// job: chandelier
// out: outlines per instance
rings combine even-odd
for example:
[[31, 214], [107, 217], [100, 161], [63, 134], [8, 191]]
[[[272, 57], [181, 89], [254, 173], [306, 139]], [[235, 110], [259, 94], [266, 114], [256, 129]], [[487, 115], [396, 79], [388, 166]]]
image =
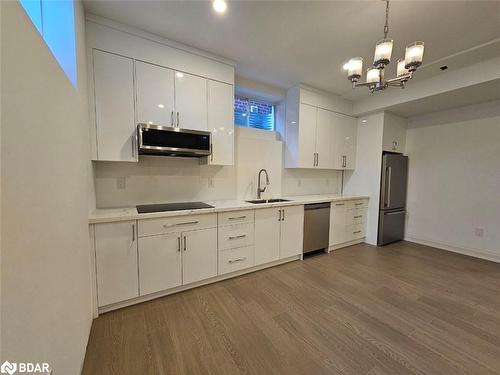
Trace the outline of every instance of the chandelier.
[[384, 90], [389, 87], [399, 87], [404, 88], [407, 81], [413, 78], [413, 74], [422, 63], [424, 50], [424, 42], [418, 41], [410, 44], [406, 46], [405, 57], [397, 60], [397, 73], [395, 78], [385, 79], [385, 68], [390, 63], [393, 45], [393, 40], [386, 37], [389, 31], [388, 19], [389, 21], [389, 0], [386, 0], [386, 8], [384, 32], [384, 38], [376, 43], [373, 66], [367, 69], [366, 76], [366, 82], [358, 82], [362, 75], [363, 59], [360, 57], [351, 58], [344, 66], [344, 70], [347, 70], [348, 78], [352, 83], [352, 89], [361, 86], [366, 86], [372, 92]]

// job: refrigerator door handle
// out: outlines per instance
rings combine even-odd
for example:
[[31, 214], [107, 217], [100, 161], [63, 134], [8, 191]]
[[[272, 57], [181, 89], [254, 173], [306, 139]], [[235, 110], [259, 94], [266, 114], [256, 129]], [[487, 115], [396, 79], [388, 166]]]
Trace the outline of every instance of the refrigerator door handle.
[[387, 186], [387, 207], [390, 207], [391, 203], [391, 186], [392, 168], [390, 167], [387, 168], [388, 173]]

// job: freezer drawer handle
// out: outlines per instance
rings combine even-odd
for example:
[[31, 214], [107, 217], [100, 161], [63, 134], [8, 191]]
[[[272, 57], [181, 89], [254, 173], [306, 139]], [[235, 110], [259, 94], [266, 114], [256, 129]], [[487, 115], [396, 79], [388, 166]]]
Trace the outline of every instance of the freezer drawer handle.
[[358, 215], [353, 217], [357, 219], [358, 218], [362, 218], [362, 215]]
[[244, 215], [243, 216], [235, 217], [229, 217], [228, 220], [239, 220], [244, 219], [248, 216]]
[[353, 234], [357, 234], [363, 232], [360, 230], [358, 231], [354, 231]]
[[399, 212], [395, 212], [385, 213], [383, 214], [388, 216], [391, 215], [397, 215], [404, 214], [405, 211], [401, 211]]

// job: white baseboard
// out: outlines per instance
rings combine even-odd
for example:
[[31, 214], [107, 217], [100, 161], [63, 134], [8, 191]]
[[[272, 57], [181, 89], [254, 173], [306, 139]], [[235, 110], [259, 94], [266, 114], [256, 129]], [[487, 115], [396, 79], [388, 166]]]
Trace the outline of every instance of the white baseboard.
[[423, 238], [415, 237], [411, 235], [406, 235], [404, 240], [440, 249], [474, 257], [500, 263], [500, 254], [496, 254], [492, 252], [476, 249], [470, 249], [461, 247], [456, 245]]
[[361, 243], [365, 242], [365, 238], [360, 238], [362, 239], [358, 239], [335, 245], [331, 245], [326, 252], [331, 253], [329, 252], [333, 251], [346, 247]]

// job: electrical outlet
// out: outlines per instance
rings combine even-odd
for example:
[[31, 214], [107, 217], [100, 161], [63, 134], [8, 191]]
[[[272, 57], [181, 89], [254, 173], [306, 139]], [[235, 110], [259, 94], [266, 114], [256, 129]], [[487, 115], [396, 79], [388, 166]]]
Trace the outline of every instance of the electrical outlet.
[[484, 235], [484, 228], [475, 228], [474, 231], [474, 235], [477, 237], [483, 237]]
[[118, 190], [122, 190], [126, 189], [126, 178], [124, 177], [118, 177], [116, 180], [116, 186]]

